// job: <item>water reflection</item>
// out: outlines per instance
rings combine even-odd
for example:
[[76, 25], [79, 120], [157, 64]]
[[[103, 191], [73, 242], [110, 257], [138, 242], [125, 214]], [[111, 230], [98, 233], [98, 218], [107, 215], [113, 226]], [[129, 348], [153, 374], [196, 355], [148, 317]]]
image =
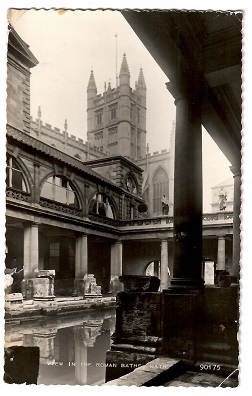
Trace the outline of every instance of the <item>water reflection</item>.
[[41, 319], [33, 320], [29, 323], [18, 323], [6, 324], [5, 335], [5, 347], [18, 346], [39, 346], [40, 350], [40, 362], [38, 384], [42, 384], [49, 385], [54, 384], [85, 385], [99, 385], [105, 382], [105, 366], [106, 352], [110, 348], [111, 340], [111, 336], [115, 328], [115, 309], [106, 309], [108, 310], [94, 311], [77, 315], [71, 315], [48, 319]]

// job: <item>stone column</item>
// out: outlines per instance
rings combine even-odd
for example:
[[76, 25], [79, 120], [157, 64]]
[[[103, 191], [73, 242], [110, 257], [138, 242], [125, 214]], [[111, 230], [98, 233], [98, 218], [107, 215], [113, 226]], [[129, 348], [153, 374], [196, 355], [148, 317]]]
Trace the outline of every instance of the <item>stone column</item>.
[[30, 225], [28, 225], [24, 227], [24, 277], [25, 279], [30, 278], [34, 278], [35, 276], [35, 271], [38, 270], [39, 258], [39, 253], [38, 248], [39, 250], [38, 229], [38, 224], [34, 223]]
[[159, 271], [159, 261], [158, 260], [154, 260], [154, 276], [160, 277], [158, 276], [160, 276]]
[[34, 184], [32, 192], [32, 198], [34, 202], [38, 204], [40, 199], [40, 193], [39, 182], [40, 168], [40, 164], [35, 161], [33, 165], [34, 165]]
[[122, 285], [119, 281], [119, 276], [123, 275], [122, 274], [122, 258], [123, 246], [121, 241], [117, 241], [112, 245], [111, 246], [111, 268], [110, 289], [110, 293], [115, 294], [123, 289]]
[[241, 195], [241, 175], [240, 166], [233, 166], [229, 168], [233, 171], [234, 183], [233, 218], [233, 253], [232, 274], [239, 280], [240, 264], [240, 217]]
[[193, 71], [190, 70], [187, 76], [185, 72], [181, 72], [181, 81], [175, 86], [171, 83], [167, 83], [167, 87], [175, 98], [176, 112], [175, 151], [174, 180], [174, 256], [173, 278], [171, 280], [171, 287], [179, 288], [183, 287], [192, 288], [201, 288], [204, 282], [201, 277], [202, 255], [202, 140], [201, 117], [201, 91], [203, 86], [198, 77], [193, 75]]
[[216, 270], [223, 271], [225, 270], [225, 237], [223, 236], [219, 237], [218, 238], [218, 244], [217, 259], [217, 263]]
[[88, 271], [88, 240], [87, 235], [83, 234], [76, 238], [75, 249], [75, 285], [76, 293], [79, 295], [84, 295], [84, 276], [87, 275]]
[[168, 288], [168, 241], [167, 239], [163, 239], [162, 241], [161, 239], [161, 265], [160, 276], [161, 282], [160, 287], [161, 291]]

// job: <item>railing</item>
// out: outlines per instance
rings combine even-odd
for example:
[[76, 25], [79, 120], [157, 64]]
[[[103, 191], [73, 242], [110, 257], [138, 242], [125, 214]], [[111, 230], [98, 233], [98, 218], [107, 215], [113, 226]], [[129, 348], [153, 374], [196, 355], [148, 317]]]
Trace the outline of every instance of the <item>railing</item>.
[[40, 198], [39, 205], [45, 208], [47, 208], [67, 214], [70, 214], [76, 216], [81, 217], [82, 213], [81, 209], [74, 207], [68, 206], [70, 205], [63, 204], [43, 198]]
[[[153, 226], [161, 226], [168, 225], [173, 226], [173, 217], [167, 216], [161, 216], [157, 217], [140, 219], [136, 219], [124, 221], [120, 221], [120, 227], [130, 227]], [[233, 212], [220, 212], [216, 213], [207, 213], [202, 215], [203, 225], [213, 224], [214, 223], [222, 223], [223, 221], [226, 223], [231, 224], [233, 220]]]
[[96, 222], [111, 226], [116, 227], [117, 227], [122, 223], [117, 220], [101, 216], [90, 214], [89, 213], [88, 217], [90, 220]]
[[6, 197], [9, 198], [15, 199], [24, 202], [29, 202], [29, 199], [31, 195], [29, 193], [22, 191], [13, 189], [9, 187], [6, 190]]
[[[161, 216], [149, 218], [145, 218], [128, 220], [118, 220], [96, 215], [90, 214], [89, 213], [88, 217], [92, 222], [96, 222], [104, 225], [122, 228], [140, 228], [144, 227], [148, 229], [153, 227], [156, 228], [168, 227], [169, 228], [173, 227], [173, 217], [169, 216]], [[68, 214], [79, 217], [82, 217], [82, 211], [81, 209], [57, 202], [44, 198], [40, 198], [39, 205], [42, 207], [57, 211], [66, 214]], [[212, 213], [206, 213], [202, 215], [203, 225], [207, 226], [209, 225], [225, 223], [226, 224], [232, 224], [233, 220], [233, 212], [224, 212]], [[30, 202], [30, 193], [13, 189], [8, 187], [6, 190], [6, 197], [18, 200], [24, 202]]]
[[157, 217], [141, 219], [137, 219], [122, 221], [120, 221], [120, 225], [121, 227], [125, 227], [144, 226], [155, 226], [160, 225], [173, 224], [173, 217], [163, 216], [161, 217]]

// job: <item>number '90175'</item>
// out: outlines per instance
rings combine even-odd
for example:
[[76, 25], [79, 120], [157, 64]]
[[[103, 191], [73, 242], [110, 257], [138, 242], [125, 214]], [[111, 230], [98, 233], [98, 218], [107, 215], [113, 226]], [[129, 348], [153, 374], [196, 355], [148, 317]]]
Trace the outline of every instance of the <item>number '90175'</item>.
[[220, 365], [214, 364], [200, 364], [200, 370], [206, 370], [219, 371], [220, 369]]

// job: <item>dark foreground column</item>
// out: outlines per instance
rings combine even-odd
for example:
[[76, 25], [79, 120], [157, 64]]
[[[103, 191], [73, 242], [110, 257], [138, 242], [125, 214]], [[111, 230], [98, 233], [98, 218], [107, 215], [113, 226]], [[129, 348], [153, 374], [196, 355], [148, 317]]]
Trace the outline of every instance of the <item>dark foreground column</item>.
[[200, 82], [189, 75], [185, 82], [175, 86], [168, 82], [167, 87], [175, 98], [176, 110], [175, 151], [174, 178], [174, 221], [173, 244], [173, 275], [168, 289], [163, 291], [163, 353], [173, 357], [185, 359], [193, 359], [195, 355], [198, 329], [198, 321], [201, 316], [203, 283], [201, 275], [202, 271], [202, 141], [201, 118], [201, 91]]
[[240, 265], [240, 217], [241, 195], [241, 179], [240, 166], [232, 166], [230, 168], [234, 175], [234, 193], [233, 216], [233, 258], [232, 273], [239, 281]]
[[173, 277], [171, 280], [171, 287], [201, 288], [204, 283], [201, 277], [202, 255], [202, 141], [201, 118], [201, 96], [198, 89], [194, 93], [194, 83], [191, 86], [175, 87], [168, 83], [167, 86], [175, 98], [176, 112], [175, 153], [174, 182], [174, 258]]

